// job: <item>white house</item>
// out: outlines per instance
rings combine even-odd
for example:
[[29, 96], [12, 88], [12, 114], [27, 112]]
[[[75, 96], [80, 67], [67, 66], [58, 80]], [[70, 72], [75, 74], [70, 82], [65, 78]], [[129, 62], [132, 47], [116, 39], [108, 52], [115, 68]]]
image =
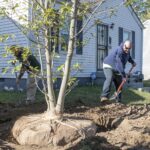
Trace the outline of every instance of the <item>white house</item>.
[[145, 27], [143, 35], [143, 68], [144, 80], [146, 80], [150, 79], [150, 68], [149, 70], [150, 62], [150, 20], [148, 20], [144, 22], [144, 27]]
[[[134, 71], [142, 71], [142, 65], [143, 57], [142, 59], [143, 51], [142, 49], [143, 45], [143, 26], [141, 22], [135, 13], [131, 6], [125, 7], [123, 4], [123, 0], [107, 0], [99, 9], [102, 13], [96, 13], [89, 23], [85, 30], [88, 29], [88, 33], [87, 31], [84, 35], [84, 32], [80, 34], [80, 40], [84, 40], [89, 41], [84, 47], [80, 47], [80, 49], [76, 48], [74, 54], [72, 63], [78, 62], [81, 66], [81, 71], [75, 76], [85, 82], [89, 80], [92, 72], [96, 73], [98, 77], [103, 79], [102, 63], [104, 58], [111, 50], [115, 48], [123, 41], [127, 39], [131, 40], [133, 43], [133, 47], [131, 52], [133, 59], [137, 62], [137, 66]], [[2, 18], [0, 20], [0, 35], [5, 34], [14, 34], [16, 38], [12, 39], [8, 39], [5, 43], [0, 43], [0, 71], [7, 66], [7, 62], [8, 58], [1, 57], [4, 51], [4, 47], [16, 44], [24, 46], [29, 46], [30, 44], [26, 37], [11, 20]], [[16, 77], [9, 72], [9, 73], [2, 75], [1, 73], [0, 81], [0, 85], [3, 86], [3, 83], [10, 81]], [[60, 57], [55, 63], [55, 67], [63, 63], [65, 58], [65, 53], [60, 45], [58, 50]], [[31, 11], [27, 6], [25, 8], [22, 3], [22, 5], [25, 10], [23, 11], [29, 19], [32, 18]], [[115, 14], [110, 17], [110, 11], [108, 12], [104, 11], [109, 8], [113, 8], [113, 7], [117, 8]], [[86, 21], [80, 21], [78, 25], [80, 29]], [[22, 24], [22, 22], [19, 22], [18, 18], [14, 15], [14, 20], [18, 23]], [[103, 22], [96, 24], [92, 26], [97, 20], [101, 20]], [[15, 0], [15, 2], [21, 1], [23, 0]], [[130, 65], [128, 65], [127, 70], [129, 69]], [[18, 12], [22, 14], [22, 11]], [[60, 33], [62, 36], [64, 34]], [[0, 0], [0, 2], [2, 1], [4, 0]]]

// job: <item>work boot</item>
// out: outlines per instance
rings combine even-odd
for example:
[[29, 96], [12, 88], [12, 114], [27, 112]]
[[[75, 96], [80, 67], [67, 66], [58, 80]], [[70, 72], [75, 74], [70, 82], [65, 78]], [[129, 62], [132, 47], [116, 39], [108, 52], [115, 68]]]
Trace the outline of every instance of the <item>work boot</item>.
[[117, 103], [121, 103], [122, 101], [120, 100], [122, 99], [118, 97], [116, 100]]
[[35, 101], [33, 100], [28, 100], [28, 98], [25, 102], [26, 105], [30, 105], [34, 104]]
[[107, 97], [101, 97], [101, 102], [109, 100]]
[[26, 100], [25, 103], [25, 105], [30, 105], [31, 104], [31, 100]]
[[122, 101], [122, 94], [120, 93], [117, 97], [116, 102], [121, 103]]

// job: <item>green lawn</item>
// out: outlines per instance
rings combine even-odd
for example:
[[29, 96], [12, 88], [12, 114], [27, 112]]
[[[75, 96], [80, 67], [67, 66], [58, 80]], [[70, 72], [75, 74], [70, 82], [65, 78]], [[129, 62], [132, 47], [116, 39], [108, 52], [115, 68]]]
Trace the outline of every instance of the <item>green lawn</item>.
[[[93, 105], [98, 104], [100, 100], [101, 87], [97, 86], [92, 87], [88, 86], [89, 87], [81, 87], [77, 88], [68, 95], [66, 101], [68, 103], [72, 103], [70, 104], [77, 102], [75, 101], [80, 101], [84, 103], [85, 104], [90, 105], [88, 104]], [[122, 99], [123, 103], [130, 104], [140, 103], [142, 104], [146, 103], [150, 103], [150, 93], [138, 91], [138, 90], [131, 88], [124, 88], [122, 97], [123, 97]]]
[[[82, 87], [77, 87], [70, 92], [69, 95], [67, 95], [65, 102], [68, 106], [72, 105], [76, 105], [76, 103], [80, 103], [86, 105], [95, 105], [99, 104], [100, 99], [101, 87], [99, 86], [84, 86]], [[137, 90], [130, 88], [124, 88], [123, 93], [123, 103], [129, 104], [142, 103], [140, 104], [146, 103], [150, 103], [150, 93], [145, 92], [141, 92]], [[26, 95], [26, 93], [25, 92], [19, 93], [21, 92], [9, 92], [1, 91], [0, 94], [0, 102], [11, 103], [16, 103], [17, 101], [25, 99]], [[36, 97], [37, 101], [45, 100], [44, 99], [44, 95], [39, 92], [38, 91]]]
[[145, 80], [143, 81], [144, 87], [150, 87], [150, 80]]
[[[26, 98], [26, 92], [24, 91], [25, 92], [13, 91], [8, 91], [10, 92], [4, 91], [0, 91], [0, 102], [7, 103], [15, 103], [19, 101], [27, 99]], [[36, 97], [37, 101], [43, 100], [44, 98], [43, 94], [42, 94], [39, 92], [37, 92]]]

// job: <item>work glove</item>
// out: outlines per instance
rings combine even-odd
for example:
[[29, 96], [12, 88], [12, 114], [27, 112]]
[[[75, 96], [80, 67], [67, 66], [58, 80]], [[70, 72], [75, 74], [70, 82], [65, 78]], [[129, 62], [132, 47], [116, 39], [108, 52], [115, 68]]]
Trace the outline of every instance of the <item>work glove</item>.
[[124, 77], [122, 80], [122, 81], [126, 82], [127, 80], [128, 79]]
[[122, 78], [126, 78], [127, 76], [125, 72], [120, 73], [122, 74]]
[[13, 65], [17, 64], [16, 63], [16, 60], [14, 60], [10, 63]]
[[132, 65], [134, 68], [136, 65], [135, 61]]

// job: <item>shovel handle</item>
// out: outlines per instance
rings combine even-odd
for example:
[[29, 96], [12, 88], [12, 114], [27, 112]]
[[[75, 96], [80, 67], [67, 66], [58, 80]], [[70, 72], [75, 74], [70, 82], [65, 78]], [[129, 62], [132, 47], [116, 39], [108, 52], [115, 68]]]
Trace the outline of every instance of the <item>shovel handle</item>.
[[125, 79], [125, 80], [122, 81], [117, 90], [116, 95], [118, 95], [121, 89], [125, 83], [129, 76], [134, 67], [135, 66], [132, 66], [129, 71]]
[[117, 90], [116, 95], [118, 95], [120, 91], [124, 84], [125, 84], [126, 80], [123, 80], [119, 86]]
[[[17, 83], [16, 81], [17, 90], [20, 91], [20, 87], [19, 82]], [[18, 76], [17, 71], [15, 71], [15, 76], [17, 81]], [[13, 63], [11, 64], [15, 67], [16, 66], [15, 63]]]
[[127, 79], [130, 74], [135, 66], [132, 66], [129, 71], [126, 78]]

